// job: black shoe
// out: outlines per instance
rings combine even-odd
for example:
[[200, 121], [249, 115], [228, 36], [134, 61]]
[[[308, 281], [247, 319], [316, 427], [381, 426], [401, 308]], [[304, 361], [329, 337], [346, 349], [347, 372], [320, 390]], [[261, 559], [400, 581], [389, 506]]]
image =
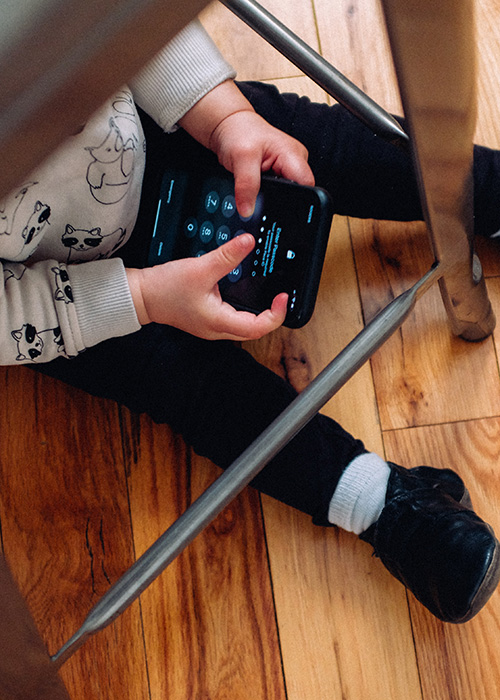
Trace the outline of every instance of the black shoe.
[[453, 471], [422, 467], [407, 470], [390, 462], [391, 469], [385, 505], [377, 522], [359, 536], [374, 547], [374, 555], [380, 558], [385, 567], [412, 592], [419, 601], [438, 618], [446, 622], [461, 623], [470, 620], [486, 603], [494, 591], [500, 578], [500, 547], [491, 527], [478, 517], [473, 510], [468, 493], [460, 477]]

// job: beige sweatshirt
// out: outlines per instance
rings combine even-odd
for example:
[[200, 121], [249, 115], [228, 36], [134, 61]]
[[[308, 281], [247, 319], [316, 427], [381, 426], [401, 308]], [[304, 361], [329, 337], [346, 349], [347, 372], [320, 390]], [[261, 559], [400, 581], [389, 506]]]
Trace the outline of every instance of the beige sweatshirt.
[[234, 77], [234, 71], [219, 53], [199, 22], [195, 21], [178, 34], [134, 80], [106, 102], [85, 125], [83, 131], [68, 140], [0, 203], [0, 258], [4, 281], [0, 289], [0, 364], [46, 362], [61, 356], [70, 357], [106, 339], [134, 332], [139, 328], [122, 260], [109, 257], [130, 237], [137, 216], [145, 161], [145, 139], [135, 105], [139, 105], [167, 132], [174, 129], [177, 121], [204, 95], [226, 79]]

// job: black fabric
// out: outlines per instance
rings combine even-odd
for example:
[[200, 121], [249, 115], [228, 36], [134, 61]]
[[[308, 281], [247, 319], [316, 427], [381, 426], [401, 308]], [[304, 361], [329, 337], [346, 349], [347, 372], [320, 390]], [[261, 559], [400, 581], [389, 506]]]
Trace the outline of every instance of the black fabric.
[[[149, 414], [156, 422], [168, 424], [202, 455], [207, 456], [223, 468], [229, 465], [296, 395], [287, 383], [258, 363], [242, 349], [230, 343], [203, 341], [171, 328], [151, 325], [130, 336], [110, 340], [86, 351], [72, 361], [61, 359], [34, 368], [95, 395], [112, 399], [136, 412]], [[281, 95], [273, 86], [246, 82], [240, 87], [255, 107], [269, 122], [303, 141], [309, 151], [311, 165], [319, 185], [331, 191], [336, 212], [355, 216], [402, 220], [421, 218], [420, 203], [409, 157], [395, 146], [387, 144], [339, 106], [329, 107], [292, 94]], [[333, 421], [318, 415], [301, 432], [264, 470], [253, 483], [262, 491], [313, 516], [315, 522], [325, 524], [328, 504], [343, 469], [356, 456], [364, 451], [364, 446]], [[147, 115], [141, 114], [147, 139], [147, 165], [138, 220], [130, 241], [119, 253], [127, 266], [142, 266], [157, 205], [158, 177], [168, 159], [182, 157], [196, 168], [200, 158], [215, 158], [181, 130], [166, 136]], [[478, 202], [483, 202], [485, 184], [495, 166], [496, 153], [481, 149], [478, 158]]]
[[[244, 350], [227, 341], [204, 341], [172, 328], [151, 324], [132, 335], [110, 340], [88, 350], [73, 360], [60, 359], [48, 364], [37, 366], [37, 370], [98, 396], [112, 399], [138, 413], [146, 413], [159, 423], [166, 423], [183, 436], [199, 455], [206, 456], [223, 468], [229, 466], [293, 399], [297, 394], [285, 381], [256, 361]], [[343, 468], [356, 456], [364, 451], [363, 444], [344, 431], [337, 423], [322, 415], [317, 415], [259, 475], [252, 484], [265, 493], [312, 516], [317, 523], [327, 524], [328, 505]]]

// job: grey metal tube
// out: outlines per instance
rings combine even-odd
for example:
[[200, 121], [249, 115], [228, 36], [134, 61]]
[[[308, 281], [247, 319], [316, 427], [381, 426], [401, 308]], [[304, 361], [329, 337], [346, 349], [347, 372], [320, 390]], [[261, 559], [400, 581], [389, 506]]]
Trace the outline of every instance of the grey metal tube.
[[417, 299], [431, 286], [440, 273], [437, 265], [431, 269], [418, 283], [395, 299], [371, 321], [247, 449], [172, 525], [124, 574], [92, 609], [81, 627], [71, 638], [52, 658], [57, 667], [61, 666], [88, 638], [108, 625], [126, 609], [147, 587], [213, 519], [237, 496], [278, 452], [302, 429], [320, 409], [354, 374], [405, 320], [413, 308]]
[[346, 78], [335, 68], [259, 4], [253, 0], [219, 0], [228, 8], [328, 93], [382, 138], [401, 147], [408, 147], [409, 138], [398, 122], [393, 117]]

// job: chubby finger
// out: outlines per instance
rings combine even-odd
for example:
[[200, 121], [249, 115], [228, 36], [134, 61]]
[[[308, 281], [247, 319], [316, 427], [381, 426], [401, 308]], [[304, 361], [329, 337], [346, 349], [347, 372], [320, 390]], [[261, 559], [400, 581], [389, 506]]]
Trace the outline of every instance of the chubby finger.
[[255, 244], [255, 240], [251, 234], [246, 233], [235, 237], [215, 250], [203, 256], [199, 260], [206, 268], [205, 272], [207, 280], [212, 284], [216, 283], [240, 264], [246, 256], [250, 254]]
[[259, 335], [255, 337], [260, 337], [276, 329], [282, 325], [285, 320], [288, 302], [288, 293], [281, 293], [276, 296], [273, 301], [270, 309], [264, 311], [256, 317], [255, 330]]
[[256, 315], [249, 312], [239, 311], [225, 304], [225, 311], [224, 316], [219, 319], [219, 326], [216, 337], [240, 341], [253, 340], [260, 338], [281, 326], [285, 319], [287, 310], [288, 294], [282, 293], [275, 297], [270, 308]]
[[306, 159], [296, 154], [292, 154], [286, 161], [286, 163], [282, 171], [282, 176], [299, 184], [307, 186], [315, 186], [315, 179], [312, 171]]
[[248, 218], [253, 214], [257, 197], [261, 184], [261, 160], [255, 158], [255, 154], [252, 151], [247, 157], [241, 156], [235, 163], [233, 171], [235, 182], [235, 200], [237, 209], [241, 217]]

